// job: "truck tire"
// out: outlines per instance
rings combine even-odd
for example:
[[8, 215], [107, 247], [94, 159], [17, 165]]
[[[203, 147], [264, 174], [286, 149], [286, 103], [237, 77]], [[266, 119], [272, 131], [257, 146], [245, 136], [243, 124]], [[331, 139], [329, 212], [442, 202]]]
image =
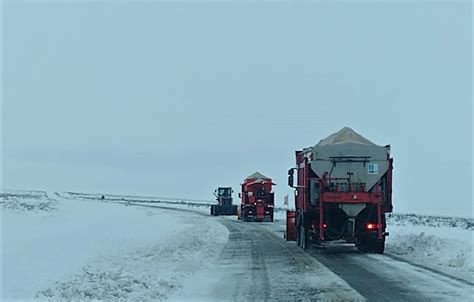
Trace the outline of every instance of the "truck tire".
[[358, 250], [361, 252], [368, 253], [372, 253], [383, 254], [384, 252], [385, 243], [383, 239], [383, 241], [369, 240], [371, 241], [365, 241], [361, 242], [356, 245]]
[[248, 215], [248, 209], [244, 208], [243, 210], [242, 208], [241, 215], [241, 220], [244, 222], [250, 222], [250, 219]]
[[301, 225], [300, 236], [301, 236], [300, 241], [301, 246], [300, 247], [304, 250], [306, 250], [309, 246], [309, 237], [308, 230], [302, 226]]
[[210, 215], [212, 216], [216, 216], [214, 214], [214, 205], [211, 205], [210, 211]]
[[301, 244], [300, 228], [298, 227], [294, 228], [296, 229], [296, 243], [299, 248]]
[[379, 254], [383, 254], [384, 252], [385, 242], [383, 241], [374, 241], [373, 243], [372, 241], [370, 248], [371, 252]]
[[363, 252], [365, 253], [369, 251], [368, 245], [364, 242], [360, 242], [356, 244], [356, 246], [358, 250], [358, 251]]

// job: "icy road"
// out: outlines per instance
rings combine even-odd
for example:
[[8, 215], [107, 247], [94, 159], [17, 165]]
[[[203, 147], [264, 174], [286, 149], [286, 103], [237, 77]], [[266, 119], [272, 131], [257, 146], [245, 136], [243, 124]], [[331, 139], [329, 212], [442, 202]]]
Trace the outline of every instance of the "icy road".
[[[219, 300], [272, 301], [276, 300], [291, 301], [327, 300], [332, 301], [468, 301], [474, 298], [474, 284], [418, 265], [413, 265], [387, 255], [364, 254], [359, 252], [353, 246], [340, 245], [319, 249], [313, 248], [304, 252], [293, 243], [288, 243], [282, 239], [283, 224], [259, 223], [246, 223], [219, 217], [220, 222], [226, 226], [230, 232], [229, 240], [214, 269], [199, 275], [175, 297], [188, 300], [198, 297], [203, 300]], [[195, 286], [197, 280], [207, 280], [199, 286]], [[220, 282], [212, 282], [218, 275]]]
[[[33, 299], [131, 301], [165, 300], [176, 301], [320, 301], [365, 301], [470, 301], [474, 295], [473, 286], [470, 280], [442, 273], [415, 263], [411, 263], [390, 254], [380, 255], [358, 253], [352, 246], [334, 246], [323, 249], [313, 248], [303, 253], [295, 244], [283, 240], [284, 219], [279, 219], [274, 223], [243, 223], [232, 217], [210, 217], [206, 207], [192, 207], [182, 204], [146, 203], [127, 197], [109, 198], [104, 203], [97, 196], [65, 194], [52, 198], [42, 193], [2, 195], [3, 238], [2, 247], [2, 300], [29, 300]], [[467, 259], [472, 262], [472, 251]]]

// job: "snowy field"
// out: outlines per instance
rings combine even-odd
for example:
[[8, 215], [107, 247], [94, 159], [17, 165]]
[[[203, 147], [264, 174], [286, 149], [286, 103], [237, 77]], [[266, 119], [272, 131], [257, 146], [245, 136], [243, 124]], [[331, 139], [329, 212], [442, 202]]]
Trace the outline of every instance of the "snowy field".
[[[1, 196], [3, 235], [2, 249], [3, 275], [1, 294], [3, 301], [36, 299], [59, 300], [95, 299], [115, 301], [126, 300], [162, 300], [181, 287], [181, 282], [189, 275], [210, 265], [211, 261], [218, 255], [227, 241], [228, 231], [224, 226], [198, 215], [184, 212], [171, 213], [157, 209], [134, 207], [116, 203], [86, 201], [75, 199], [52, 198], [44, 193], [5, 194]], [[47, 208], [42, 204], [51, 204]]]

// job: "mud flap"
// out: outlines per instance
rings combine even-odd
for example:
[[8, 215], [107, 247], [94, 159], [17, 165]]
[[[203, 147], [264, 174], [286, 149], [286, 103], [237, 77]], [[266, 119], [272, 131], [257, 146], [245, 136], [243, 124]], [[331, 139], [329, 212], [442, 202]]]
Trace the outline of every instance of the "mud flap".
[[294, 211], [287, 210], [286, 221], [286, 230], [284, 236], [284, 238], [288, 241], [296, 241], [296, 216], [296, 212]]

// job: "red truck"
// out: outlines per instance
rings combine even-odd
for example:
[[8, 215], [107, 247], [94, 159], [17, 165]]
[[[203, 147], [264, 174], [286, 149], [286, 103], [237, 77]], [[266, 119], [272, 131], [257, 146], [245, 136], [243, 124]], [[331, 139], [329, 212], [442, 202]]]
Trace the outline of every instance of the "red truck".
[[255, 173], [247, 177], [242, 185], [242, 191], [239, 195], [242, 201], [241, 203], [240, 218], [243, 221], [268, 221], [273, 222], [274, 212], [274, 194], [272, 191], [272, 185], [275, 185], [270, 178], [267, 177], [256, 171]]
[[[306, 148], [295, 152], [296, 166], [288, 171], [288, 186], [295, 188], [295, 211], [287, 211], [287, 227], [285, 236], [286, 240], [296, 240], [298, 246], [305, 249], [311, 244], [318, 244], [323, 245], [327, 242], [338, 240], [355, 244], [360, 251], [368, 252], [383, 253], [385, 245], [385, 237], [389, 235], [386, 231], [385, 213], [392, 212], [392, 178], [393, 160], [390, 155], [390, 145], [380, 146], [375, 144], [349, 128], [346, 127], [322, 140], [313, 147]], [[294, 182], [295, 173], [297, 177], [296, 186]]]

